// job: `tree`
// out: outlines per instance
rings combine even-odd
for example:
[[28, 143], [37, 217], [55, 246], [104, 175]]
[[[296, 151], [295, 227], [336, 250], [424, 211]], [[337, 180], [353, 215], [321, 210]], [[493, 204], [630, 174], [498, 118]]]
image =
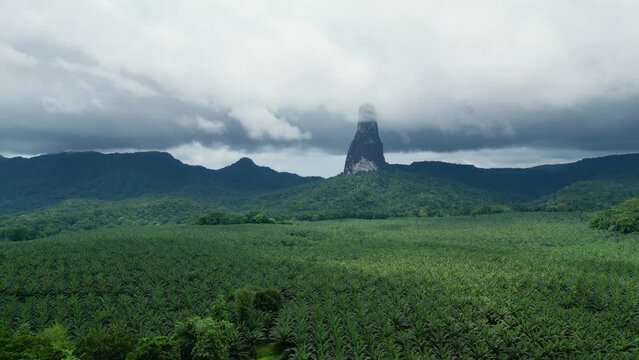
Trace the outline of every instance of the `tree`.
[[215, 320], [209, 317], [203, 318], [197, 317], [193, 317], [177, 325], [174, 336], [176, 340], [180, 355], [182, 360], [222, 360], [229, 359], [237, 344], [238, 338], [238, 334], [235, 325], [225, 320]]
[[264, 289], [266, 290], [259, 291], [255, 294], [253, 302], [254, 304], [254, 308], [258, 310], [271, 313], [275, 313], [279, 311], [282, 305], [282, 298], [280, 294], [277, 290], [271, 289]]
[[179, 360], [180, 356], [178, 349], [177, 342], [172, 339], [172, 338], [164, 336], [155, 336], [157, 337], [146, 338], [142, 338], [139, 342], [135, 350], [126, 357], [126, 360]]
[[258, 224], [272, 224], [276, 223], [276, 220], [272, 218], [268, 217], [261, 213], [257, 213], [253, 214], [249, 213], [251, 214], [247, 214], [248, 222]]
[[37, 238], [39, 234], [36, 230], [22, 225], [13, 226], [0, 231], [0, 238], [4, 238], [13, 241], [18, 241], [31, 240]]
[[252, 314], [254, 307], [255, 292], [253, 289], [241, 288], [235, 290], [233, 294], [233, 320], [237, 323], [243, 323], [247, 321]]
[[66, 329], [62, 325], [56, 324], [44, 329], [38, 334], [32, 334], [27, 325], [20, 326], [14, 334], [4, 333], [0, 333], [0, 359], [13, 360], [35, 359], [42, 360], [78, 360], [73, 355], [73, 346], [67, 335]]
[[629, 199], [621, 204], [599, 214], [591, 221], [591, 226], [595, 228], [620, 232], [625, 233], [639, 232], [639, 198]]
[[218, 295], [213, 302], [209, 310], [210, 315], [213, 319], [218, 320], [223, 320], [230, 321], [230, 309], [228, 304], [224, 295]]
[[210, 212], [206, 214], [199, 217], [196, 222], [197, 225], [214, 225], [223, 224], [224, 222], [225, 214], [221, 212]]
[[132, 335], [125, 330], [117, 326], [111, 326], [106, 330], [99, 328], [90, 329], [85, 336], [81, 338], [78, 344], [78, 352], [82, 360], [124, 360], [129, 352], [133, 350], [135, 343]]

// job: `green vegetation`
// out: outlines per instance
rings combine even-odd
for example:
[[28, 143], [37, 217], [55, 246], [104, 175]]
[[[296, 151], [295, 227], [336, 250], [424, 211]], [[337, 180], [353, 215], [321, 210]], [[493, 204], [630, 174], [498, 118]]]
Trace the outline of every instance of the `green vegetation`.
[[219, 170], [212, 170], [197, 166], [189, 166], [175, 159], [169, 153], [147, 152], [116, 154], [103, 154], [95, 152], [79, 152], [43, 155], [28, 159], [22, 158], [6, 159], [0, 162], [0, 213], [11, 213], [31, 210], [56, 204], [71, 199], [124, 200], [144, 196], [166, 196], [205, 199], [209, 201], [221, 199], [235, 199], [240, 197], [278, 190], [318, 180], [314, 177], [301, 177], [294, 174], [277, 172], [269, 168], [257, 166], [250, 159], [242, 159], [236, 163]]
[[79, 335], [77, 351], [67, 336], [66, 328], [58, 323], [44, 329], [41, 334], [32, 335], [26, 324], [21, 325], [13, 334], [9, 332], [0, 332], [0, 342], [5, 352], [0, 351], [0, 359], [75, 359], [74, 352], [82, 359], [137, 360], [201, 360], [246, 359], [258, 356], [257, 349], [263, 352], [265, 345], [260, 345], [266, 338], [262, 335], [263, 330], [273, 326], [275, 317], [282, 307], [283, 300], [279, 292], [273, 289], [259, 289], [247, 288], [235, 290], [229, 303], [223, 295], [218, 295], [210, 308], [207, 317], [194, 316], [178, 322], [170, 336], [160, 336], [142, 337], [135, 346], [134, 341], [135, 336], [129, 329], [111, 325], [105, 329], [97, 327]]
[[250, 203], [258, 209], [268, 209], [281, 214], [291, 214], [299, 219], [314, 220], [349, 218], [365, 218], [369, 219], [402, 216], [412, 216], [421, 213], [430, 216], [439, 216], [469, 214], [473, 207], [494, 204], [504, 202], [503, 198], [453, 181], [443, 180], [420, 175], [416, 175], [392, 169], [382, 171], [356, 174], [349, 176], [339, 176], [261, 196]]
[[185, 165], [165, 153], [103, 154], [89, 152], [47, 155], [28, 159], [4, 159], [0, 168], [0, 239], [18, 241], [49, 236], [63, 231], [127, 225], [174, 224], [192, 223], [199, 216], [208, 212], [223, 212], [222, 218], [209, 220], [223, 224], [248, 222], [240, 215], [254, 210], [269, 215], [260, 221], [275, 219], [322, 220], [352, 218], [383, 219], [388, 217], [477, 215], [510, 211], [542, 211], [555, 212], [600, 210], [639, 195], [639, 153], [585, 160], [570, 164], [543, 166], [527, 169], [479, 169], [472, 166], [431, 162], [421, 162], [410, 165], [392, 165], [380, 171], [325, 179], [302, 177], [258, 166], [245, 158], [224, 169], [214, 170]]
[[394, 165], [394, 167], [407, 172], [427, 175], [444, 180], [451, 180], [492, 193], [509, 194], [519, 201], [533, 201], [553, 193], [559, 192], [573, 184], [581, 182], [594, 182], [604, 186], [611, 184], [615, 187], [618, 182], [636, 182], [639, 177], [639, 154], [627, 154], [580, 160], [573, 163], [537, 166], [530, 168], [507, 168], [487, 169], [477, 168], [471, 165], [452, 164], [434, 161], [416, 162], [410, 165]]
[[129, 354], [126, 358], [126, 360], [180, 360], [180, 354], [178, 353], [178, 349], [176, 341], [169, 337], [163, 336], [157, 336], [150, 338], [142, 338], [134, 351]]
[[277, 350], [275, 345], [271, 344], [263, 344], [265, 345], [260, 345], [256, 347], [256, 358], [259, 360], [277, 360], [281, 358], [280, 354]]
[[77, 357], [73, 356], [73, 344], [69, 339], [65, 328], [57, 323], [44, 329], [39, 333], [35, 334], [25, 325], [20, 326], [13, 334], [6, 332], [0, 332], [0, 359], [13, 360], [23, 360], [27, 359], [42, 360], [77, 360]]
[[403, 218], [380, 220], [343, 220], [320, 222], [295, 222], [290, 225], [255, 226], [250, 224], [220, 226], [168, 225], [131, 226], [62, 233], [36, 242], [0, 242], [0, 326], [10, 330], [2, 334], [3, 345], [25, 333], [21, 324], [29, 323], [34, 331], [61, 324], [69, 331], [65, 341], [43, 341], [44, 347], [68, 351], [83, 359], [143, 359], [158, 355], [173, 360], [176, 347], [180, 359], [232, 358], [247, 357], [307, 359], [388, 358], [639, 358], [639, 234], [611, 236], [589, 227], [585, 218], [575, 213], [506, 213], [494, 215], [439, 218]]
[[374, 219], [403, 216], [439, 216], [493, 213], [508, 211], [508, 206], [498, 204], [508, 200], [496, 196], [492, 196], [464, 185], [391, 170], [337, 177], [268, 194], [250, 197], [221, 197], [217, 202], [186, 197], [148, 196], [116, 201], [81, 199], [67, 200], [55, 206], [39, 209], [26, 213], [0, 216], [0, 240], [19, 241], [45, 237], [72, 230], [90, 230], [105, 227], [171, 224], [185, 224], [216, 225], [250, 223], [268, 224], [291, 219], [314, 221], [349, 218]]
[[78, 344], [76, 352], [84, 359], [105, 360], [124, 359], [129, 353], [135, 349], [135, 335], [131, 330], [115, 322], [112, 322], [104, 327], [101, 323], [92, 325], [93, 327], [88, 329], [84, 329], [76, 335]]
[[[500, 204], [517, 209], [549, 211], [590, 211], [604, 209], [629, 198], [639, 196], [639, 153], [584, 160], [570, 164], [541, 166], [527, 169], [480, 169], [472, 166], [434, 162], [419, 162], [408, 165], [392, 165], [379, 172], [321, 179], [278, 172], [255, 164], [245, 157], [229, 167], [217, 170], [183, 164], [166, 153], [103, 154], [92, 152], [44, 155], [28, 159], [18, 158], [0, 161], [0, 214], [35, 213], [51, 219], [51, 212], [63, 212], [84, 207], [90, 213], [84, 227], [108, 225], [137, 224], [153, 221], [160, 223], [184, 223], [192, 221], [193, 216], [209, 211], [222, 211], [226, 213], [243, 213], [254, 210], [273, 215], [313, 220], [348, 218], [381, 218], [403, 216], [442, 216], [468, 214], [482, 208], [491, 212], [489, 207]], [[5, 237], [28, 239], [53, 234], [58, 227], [54, 224], [53, 229], [34, 229], [29, 225], [14, 227]], [[174, 213], [153, 207], [170, 205]], [[149, 214], [143, 212], [147, 202], [151, 209]], [[81, 212], [76, 212], [75, 218], [81, 218]]]
[[619, 205], [599, 214], [592, 220], [591, 224], [594, 228], [615, 231], [625, 233], [639, 232], [639, 198], [635, 198], [626, 201]]
[[509, 206], [505, 205], [490, 205], [488, 206], [480, 206], [476, 207], [471, 210], [470, 215], [477, 215], [496, 214], [510, 212], [514, 210]]
[[0, 240], [22, 241], [49, 236], [68, 230], [88, 230], [105, 227], [190, 223], [198, 215], [210, 209], [212, 205], [187, 198], [157, 197], [143, 197], [133, 199], [118, 201], [84, 200], [67, 200], [55, 206], [34, 211], [29, 213], [0, 217]]
[[259, 212], [252, 211], [254, 212], [249, 212], [243, 215], [230, 214], [221, 212], [210, 212], [198, 217], [195, 223], [198, 225], [226, 225], [250, 223], [257, 224], [274, 224], [278, 221]]
[[221, 360], [230, 359], [233, 353], [233, 358], [238, 358], [242, 348], [237, 345], [239, 342], [239, 335], [235, 325], [226, 320], [217, 320], [209, 317], [203, 318], [197, 317], [193, 317], [182, 323], [178, 324], [175, 334], [177, 345], [181, 359], [190, 360], [220, 359]]
[[623, 180], [598, 180], [577, 182], [537, 201], [532, 209], [544, 211], [592, 211], [605, 209], [620, 203], [627, 199], [639, 196], [639, 181], [635, 180]]

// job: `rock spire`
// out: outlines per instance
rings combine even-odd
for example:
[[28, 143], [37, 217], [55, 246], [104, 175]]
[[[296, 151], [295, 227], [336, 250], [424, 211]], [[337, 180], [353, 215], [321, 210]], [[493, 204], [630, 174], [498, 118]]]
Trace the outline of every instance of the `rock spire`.
[[359, 107], [359, 119], [355, 136], [350, 146], [346, 160], [344, 170], [344, 174], [348, 175], [362, 172], [375, 171], [387, 165], [383, 152], [383, 145], [379, 137], [377, 119], [374, 106], [369, 104], [364, 104]]

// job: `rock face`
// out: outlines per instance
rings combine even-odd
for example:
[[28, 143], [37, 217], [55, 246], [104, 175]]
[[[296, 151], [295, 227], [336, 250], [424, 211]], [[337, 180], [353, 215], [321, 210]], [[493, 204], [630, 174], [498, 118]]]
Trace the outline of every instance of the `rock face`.
[[362, 172], [375, 171], [387, 165], [383, 152], [383, 145], [379, 137], [375, 110], [373, 106], [369, 104], [364, 104], [359, 107], [359, 119], [356, 134], [350, 146], [346, 160], [344, 170], [344, 174], [348, 175]]

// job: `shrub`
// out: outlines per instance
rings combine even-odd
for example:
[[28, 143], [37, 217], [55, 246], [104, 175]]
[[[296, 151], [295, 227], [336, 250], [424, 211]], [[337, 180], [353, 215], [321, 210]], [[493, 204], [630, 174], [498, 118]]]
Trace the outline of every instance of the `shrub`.
[[243, 216], [221, 213], [223, 212], [210, 212], [197, 218], [195, 222], [198, 225], [223, 225], [247, 223], [262, 224], [274, 224], [278, 222], [275, 219], [267, 216], [262, 213], [253, 211], [247, 213]]
[[18, 241], [31, 240], [36, 238], [40, 235], [37, 230], [25, 226], [19, 225], [17, 226], [12, 226], [4, 229], [0, 231], [0, 239], [4, 239], [12, 241]]
[[57, 324], [44, 329], [40, 333], [35, 335], [30, 332], [27, 325], [21, 326], [14, 334], [4, 333], [0, 333], [0, 359], [16, 359], [65, 360], [78, 360], [73, 354], [73, 347], [71, 342], [68, 338], [65, 327]]
[[255, 291], [251, 289], [242, 288], [234, 291], [233, 296], [233, 319], [239, 323], [246, 322], [252, 314], [254, 307]]
[[[345, 219], [349, 218], [360, 219], [385, 219], [395, 215], [394, 214], [381, 212], [369, 211], [335, 211], [331, 212], [309, 213], [296, 214], [295, 219], [303, 221], [319, 221], [339, 219]], [[415, 215], [418, 213], [410, 211], [403, 215]]]
[[199, 225], [214, 225], [221, 224], [225, 215], [225, 214], [218, 212], [211, 212], [201, 216], [196, 220], [196, 224]]
[[216, 321], [209, 318], [204, 318], [199, 324], [197, 328], [197, 341], [192, 353], [194, 360], [211, 360], [226, 359], [230, 358], [230, 354], [233, 346], [237, 340], [237, 332], [235, 326], [231, 323], [227, 321]]
[[476, 216], [477, 215], [493, 214], [504, 213], [513, 211], [512, 208], [506, 205], [491, 205], [487, 206], [481, 206], [475, 207], [470, 211], [470, 215]]
[[130, 333], [119, 327], [115, 326], [111, 326], [105, 330], [101, 328], [95, 328], [88, 331], [86, 335], [81, 338], [78, 343], [78, 352], [82, 360], [122, 360], [126, 359], [127, 354], [132, 351], [135, 345], [134, 338]]
[[179, 360], [180, 358], [178, 351], [177, 343], [169, 337], [163, 336], [156, 336], [158, 337], [146, 338], [141, 339], [136, 349], [127, 356], [125, 360]]
[[254, 300], [253, 299], [254, 308], [258, 310], [271, 313], [275, 313], [279, 311], [282, 306], [282, 298], [279, 292], [273, 289], [266, 289], [255, 293]]
[[571, 210], [571, 208], [568, 204], [564, 202], [560, 202], [552, 199], [549, 199], [541, 208], [542, 211], [551, 212], [566, 212]]
[[230, 308], [228, 304], [224, 295], [218, 295], [213, 302], [210, 308], [209, 312], [211, 317], [216, 320], [224, 320], [228, 321], [230, 318]]
[[52, 349], [59, 351], [64, 354], [63, 358], [69, 358], [71, 353], [74, 347], [71, 341], [69, 340], [66, 329], [63, 325], [59, 324], [55, 324], [42, 330], [39, 336], [41, 340], [50, 345]]
[[191, 360], [193, 356], [192, 352], [197, 342], [197, 338], [196, 325], [199, 318], [189, 318], [188, 320], [181, 322], [177, 323], [174, 333], [174, 338], [175, 338], [179, 353], [182, 360]]
[[219, 321], [209, 317], [205, 318], [193, 317], [184, 322], [178, 324], [175, 331], [175, 337], [181, 358], [184, 360], [219, 360], [229, 359], [237, 343], [238, 334], [234, 324], [224, 320]]
[[621, 204], [599, 214], [591, 221], [591, 226], [598, 229], [608, 230], [626, 233], [639, 232], [639, 198], [635, 198], [626, 201]]
[[226, 214], [221, 212], [210, 212], [199, 217], [196, 221], [196, 225], [220, 225], [237, 224], [247, 222], [240, 216], [230, 214]]
[[251, 216], [252, 215], [247, 215], [248, 221], [249, 223], [260, 224], [275, 224], [276, 220], [265, 215], [261, 213], [258, 213]]

